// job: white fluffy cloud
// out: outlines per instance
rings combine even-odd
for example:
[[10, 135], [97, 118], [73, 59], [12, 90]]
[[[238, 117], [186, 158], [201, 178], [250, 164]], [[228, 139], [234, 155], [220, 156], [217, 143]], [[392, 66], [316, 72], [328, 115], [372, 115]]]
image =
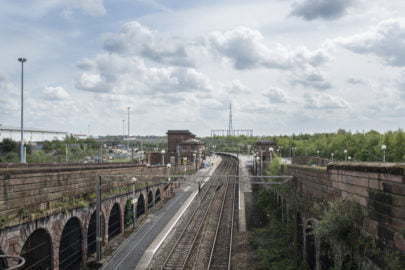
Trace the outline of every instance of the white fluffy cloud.
[[328, 110], [345, 109], [349, 108], [349, 104], [347, 101], [340, 97], [327, 94], [305, 94], [304, 96], [305, 104], [304, 102], [305, 108], [313, 110]]
[[346, 37], [336, 38], [336, 43], [353, 52], [359, 54], [369, 54], [374, 55], [380, 58], [389, 65], [403, 67], [405, 66], [405, 23], [403, 20], [395, 19], [390, 19], [381, 22], [375, 27], [364, 33]]
[[346, 13], [348, 8], [356, 1], [353, 0], [296, 0], [292, 5], [292, 10], [291, 14], [295, 16], [301, 17], [306, 20], [312, 20], [320, 18], [322, 19], [331, 20], [336, 19], [342, 17]]
[[300, 72], [296, 73], [291, 76], [290, 81], [291, 85], [299, 85], [305, 88], [311, 88], [319, 90], [326, 90], [332, 88], [332, 86], [330, 82], [329, 82], [325, 79], [323, 74], [317, 69], [306, 69], [308, 70], [303, 70]]
[[289, 99], [289, 98], [285, 91], [282, 89], [275, 87], [273, 87], [269, 89], [265, 91], [264, 91], [263, 95], [268, 98], [270, 103], [287, 103]]
[[278, 43], [268, 46], [265, 42], [264, 36], [259, 31], [246, 27], [241, 26], [227, 31], [219, 32], [219, 31], [211, 33], [208, 38], [208, 43], [211, 49], [219, 56], [229, 60], [235, 68], [240, 70], [257, 68], [284, 69], [292, 69], [308, 65], [316, 67], [328, 61], [329, 57], [324, 50], [318, 50], [310, 51], [305, 47], [301, 47], [293, 50], [283, 45]]
[[92, 60], [88, 59], [78, 65], [84, 71], [77, 80], [76, 87], [79, 89], [92, 92], [124, 94], [147, 95], [193, 92], [198, 91], [209, 91], [212, 87], [209, 79], [207, 76], [193, 68], [170, 66], [160, 67], [148, 66], [142, 59], [135, 57], [128, 57], [115, 54], [100, 54]]
[[65, 100], [69, 98], [70, 96], [66, 90], [62, 87], [58, 86], [57, 87], [47, 86], [43, 91], [45, 98], [46, 98], [50, 100]]
[[124, 55], [138, 55], [158, 63], [162, 63], [171, 65], [186, 66], [192, 66], [193, 63], [187, 51], [187, 44], [175, 38], [162, 38], [160, 34], [152, 30], [136, 21], [131, 21], [123, 25], [119, 33], [111, 33], [107, 35], [104, 44], [104, 49], [109, 52]]

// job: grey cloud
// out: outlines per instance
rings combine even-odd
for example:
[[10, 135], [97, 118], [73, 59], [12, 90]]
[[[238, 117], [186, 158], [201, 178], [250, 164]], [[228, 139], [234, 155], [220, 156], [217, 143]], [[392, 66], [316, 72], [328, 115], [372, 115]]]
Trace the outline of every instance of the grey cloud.
[[380, 58], [389, 65], [403, 67], [405, 66], [405, 25], [401, 23], [401, 21], [397, 19], [390, 19], [380, 23], [374, 28], [367, 32], [349, 37], [335, 39], [335, 42], [345, 48], [357, 54], [371, 54]]
[[365, 84], [365, 81], [361, 79], [355, 78], [349, 78], [348, 80], [347, 78], [347, 83], [354, 85], [360, 85]]
[[321, 73], [317, 72], [311, 72], [307, 73], [303, 72], [302, 74], [298, 74], [295, 78], [291, 79], [290, 82], [293, 85], [301, 85], [305, 87], [316, 88], [314, 89], [322, 90], [326, 90], [332, 88], [332, 85], [323, 77]]
[[297, 1], [292, 4], [292, 9], [291, 14], [295, 16], [300, 17], [306, 20], [324, 19], [329, 20], [333, 20], [342, 17], [346, 13], [348, 8], [354, 3], [354, 0], [300, 0], [302, 1]]
[[277, 88], [273, 87], [264, 92], [263, 95], [268, 98], [271, 103], [277, 103], [281, 104], [286, 103], [288, 102], [289, 98], [285, 92], [285, 91], [279, 88]]

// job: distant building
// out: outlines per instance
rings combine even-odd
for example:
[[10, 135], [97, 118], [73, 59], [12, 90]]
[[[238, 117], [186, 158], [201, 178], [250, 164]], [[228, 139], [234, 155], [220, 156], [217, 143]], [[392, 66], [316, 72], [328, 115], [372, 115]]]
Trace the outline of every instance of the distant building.
[[[180, 156], [184, 159], [185, 157], [189, 161], [200, 163], [205, 157], [204, 158], [205, 152], [205, 144], [201, 141], [197, 139], [193, 138], [191, 138], [184, 141], [179, 144], [179, 150]], [[200, 165], [199, 163], [198, 166]]]
[[[26, 128], [24, 131], [24, 142], [39, 142], [49, 140], [63, 140], [71, 134], [66, 132], [54, 131], [38, 129]], [[13, 127], [5, 126], [0, 125], [0, 142], [4, 139], [11, 139], [15, 141], [20, 141], [21, 137], [21, 129]]]
[[167, 156], [170, 157], [170, 162], [173, 162], [173, 158], [176, 163], [179, 163], [181, 159], [179, 150], [180, 144], [181, 143], [189, 139], [194, 139], [196, 136], [188, 130], [170, 130], [167, 132], [168, 142], [168, 147]]
[[160, 152], [149, 152], [147, 156], [147, 161], [149, 165], [162, 165], [163, 162], [167, 163], [163, 156], [164, 154]]
[[263, 161], [270, 161], [271, 159], [272, 151], [270, 151], [271, 147], [275, 152], [277, 148], [277, 144], [275, 142], [268, 140], [260, 140], [255, 143], [255, 151], [257, 156], [261, 157]]
[[205, 147], [204, 143], [197, 139], [195, 135], [188, 130], [170, 130], [167, 132], [168, 140], [168, 144], [167, 159], [170, 163], [191, 162], [195, 162], [199, 166], [204, 157]]

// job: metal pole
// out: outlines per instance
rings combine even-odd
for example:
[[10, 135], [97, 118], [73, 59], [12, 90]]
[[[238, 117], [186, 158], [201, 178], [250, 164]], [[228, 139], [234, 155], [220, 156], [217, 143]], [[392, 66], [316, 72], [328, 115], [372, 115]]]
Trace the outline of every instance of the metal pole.
[[260, 158], [261, 163], [260, 164], [261, 168], [260, 166], [260, 176], [264, 175], [263, 174], [262, 169], [263, 171], [263, 158], [262, 154], [263, 155], [261, 150], [260, 155], [261, 155]]
[[125, 119], [123, 119], [122, 122], [122, 134], [124, 140], [125, 137]]
[[101, 246], [102, 242], [101, 229], [101, 184], [102, 178], [100, 175], [97, 180], [96, 189], [96, 254], [96, 261], [100, 261], [101, 259]]
[[132, 201], [133, 209], [133, 226], [135, 229], [136, 213], [136, 207], [135, 202], [136, 196], [135, 183], [133, 183], [133, 203]]
[[99, 154], [99, 163], [103, 163], [103, 156], [102, 149], [103, 145], [101, 144], [100, 143]]
[[128, 124], [127, 122], [128, 126], [128, 151], [129, 149], [129, 144], [130, 130], [130, 107], [128, 107]]
[[18, 58], [18, 61], [21, 62], [21, 133], [20, 152], [20, 163], [26, 163], [25, 151], [24, 150], [24, 117], [23, 119], [24, 113], [24, 90], [23, 92], [24, 86], [24, 62], [28, 61], [25, 59], [27, 58]]
[[67, 164], [68, 161], [68, 144], [65, 144], [65, 158]]

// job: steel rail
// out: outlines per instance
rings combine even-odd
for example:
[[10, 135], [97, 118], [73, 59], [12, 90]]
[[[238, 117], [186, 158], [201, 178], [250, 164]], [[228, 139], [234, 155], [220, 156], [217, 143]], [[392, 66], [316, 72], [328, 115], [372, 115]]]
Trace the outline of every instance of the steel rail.
[[[223, 220], [224, 212], [224, 207], [226, 202], [227, 196], [225, 196], [222, 205], [221, 209], [220, 218], [218, 222], [211, 250], [209, 261], [207, 268], [207, 269], [211, 269], [213, 265], [214, 256], [217, 256], [215, 253], [217, 250], [218, 244], [217, 246], [217, 241], [219, 237], [220, 233], [221, 226], [224, 226]], [[231, 215], [230, 234], [228, 253], [227, 266], [228, 264], [227, 269], [230, 269], [231, 265], [231, 258], [232, 240], [233, 234], [234, 218], [235, 196], [235, 189], [236, 185], [232, 182], [233, 188], [233, 193], [231, 196]], [[229, 188], [229, 183], [232, 176], [228, 178], [228, 186]], [[228, 192], [228, 187], [226, 192], [227, 194]], [[222, 254], [218, 256], [222, 256]]]
[[[217, 189], [220, 185], [219, 181], [215, 187], [211, 182], [210, 184], [207, 188], [203, 196], [200, 201], [199, 205], [193, 213], [182, 232], [181, 233], [175, 244], [172, 248], [164, 263], [162, 267], [162, 269], [173, 269], [167, 266], [170, 260], [178, 247], [181, 240], [183, 240], [186, 234], [198, 212], [205, 201], [206, 198], [209, 190], [213, 188]], [[209, 203], [209, 205], [203, 213], [203, 220], [207, 214], [211, 204], [213, 200], [211, 199]], [[175, 265], [174, 269], [182, 269], [184, 268], [184, 262], [183, 264], [177, 267]], [[192, 244], [194, 244], [195, 239], [198, 234], [195, 234], [192, 241]], [[198, 226], [197, 231], [198, 232], [200, 231], [201, 227], [202, 227], [200, 222], [200, 226]], [[192, 250], [186, 250], [186, 252], [190, 252]], [[214, 193], [212, 197], [214, 197], [216, 193]]]
[[[208, 188], [206, 192], [201, 200], [199, 205], [195, 211], [176, 242], [171, 251], [169, 255], [166, 259], [163, 265], [162, 269], [184, 269], [189, 259], [198, 237], [201, 233], [203, 226], [204, 222], [200, 222], [205, 220], [211, 208], [211, 206], [215, 199], [217, 192], [222, 185], [222, 181], [218, 181], [220, 177], [217, 174], [229, 170], [229, 161], [227, 160], [217, 168], [218, 172], [213, 174], [211, 181], [216, 182], [216, 186], [211, 182], [209, 187], [215, 187], [215, 193], [211, 196], [208, 199], [206, 195], [209, 190]], [[197, 229], [194, 233], [191, 244], [189, 245], [188, 249], [182, 252], [186, 254], [185, 259], [177, 265], [169, 267], [168, 263], [178, 247], [180, 242], [186, 234], [190, 228], [190, 224], [195, 221], [198, 225]], [[200, 210], [202, 206], [207, 204], [208, 202], [208, 207], [203, 211], [202, 218], [197, 216], [196, 213]], [[195, 220], [196, 217], [200, 220]]]
[[[229, 181], [226, 182], [226, 187], [223, 195], [221, 199], [221, 205], [219, 210], [219, 214], [217, 224], [221, 223], [220, 222], [221, 215], [224, 202], [226, 199], [226, 197], [228, 189]], [[200, 249], [201, 241], [197, 250], [197, 252], [196, 257], [199, 258], [200, 252], [201, 251]], [[227, 167], [227, 168], [224, 169], [224, 171], [231, 169], [233, 164], [231, 163], [229, 163]], [[197, 260], [195, 260], [193, 264], [192, 270], [196, 268]], [[186, 260], [189, 260], [191, 256], [191, 252], [189, 255], [189, 258]], [[227, 162], [230, 162], [228, 159]], [[187, 265], [187, 264], [188, 263], [184, 264]], [[216, 210], [215, 208], [214, 210]]]

